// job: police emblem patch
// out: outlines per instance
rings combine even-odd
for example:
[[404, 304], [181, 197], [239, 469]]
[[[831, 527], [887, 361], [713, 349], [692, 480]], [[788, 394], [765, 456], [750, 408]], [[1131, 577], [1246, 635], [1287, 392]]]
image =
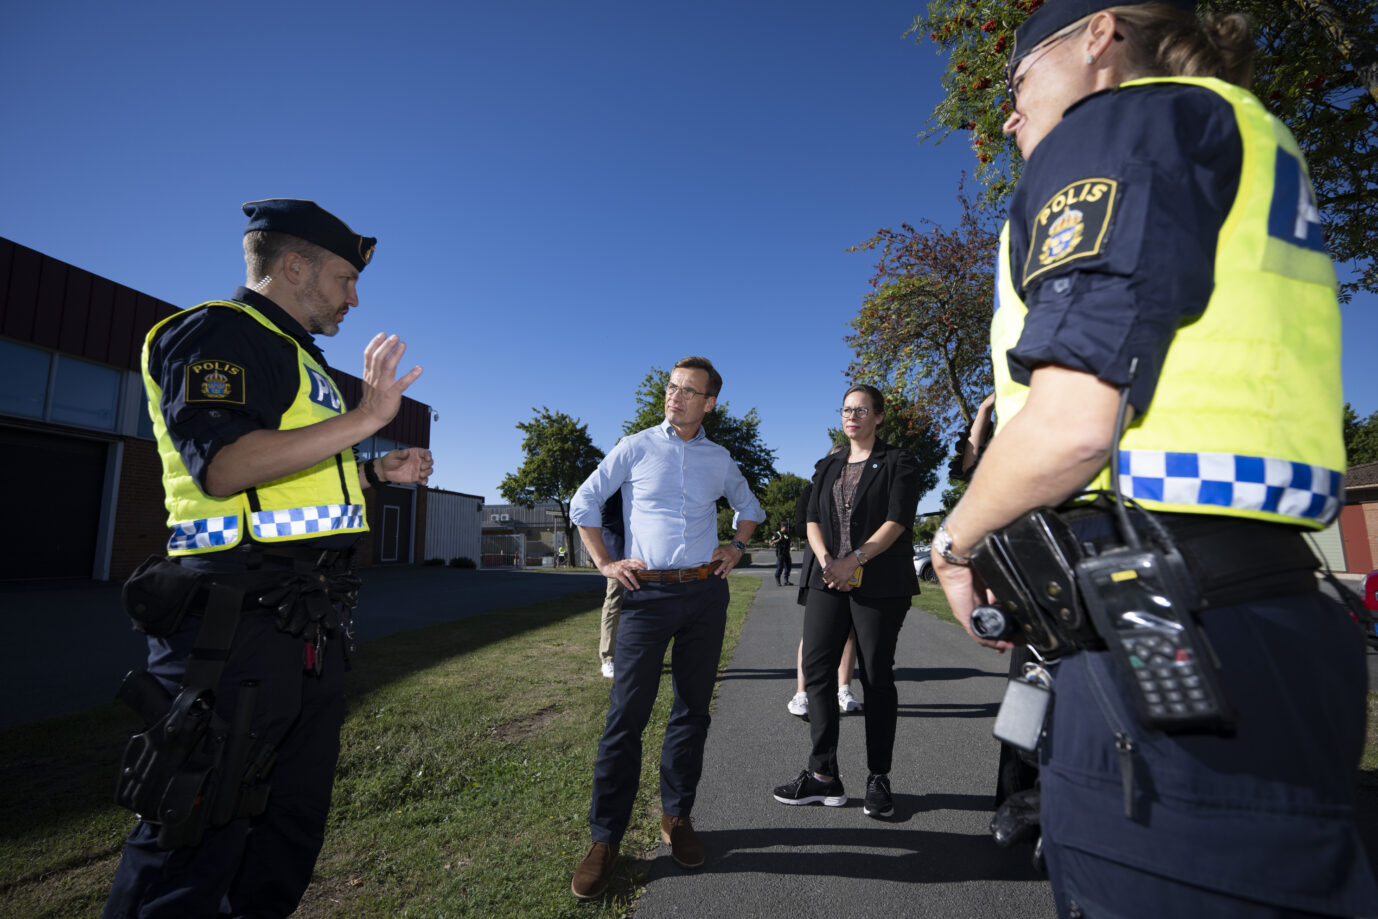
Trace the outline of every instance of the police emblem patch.
[[1088, 178], [1068, 185], [1051, 198], [1035, 215], [1021, 286], [1026, 287], [1037, 277], [1071, 261], [1097, 255], [1102, 251], [1113, 212], [1119, 182], [1106, 178]]
[[184, 400], [189, 403], [245, 404], [245, 374], [243, 368], [233, 363], [217, 360], [203, 360], [187, 364]]

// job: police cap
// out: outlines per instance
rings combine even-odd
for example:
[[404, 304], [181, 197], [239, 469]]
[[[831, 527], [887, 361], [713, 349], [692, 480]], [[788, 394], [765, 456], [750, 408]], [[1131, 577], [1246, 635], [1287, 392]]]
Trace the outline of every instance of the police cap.
[[1113, 7], [1139, 5], [1146, 3], [1159, 3], [1181, 10], [1194, 13], [1196, 5], [1195, 0], [1048, 0], [1019, 26], [1016, 31], [1015, 41], [1008, 66], [1011, 73], [1020, 60], [1046, 39], [1066, 27], [1099, 11]]
[[263, 230], [284, 233], [313, 243], [343, 258], [361, 272], [371, 259], [377, 239], [358, 235], [341, 220], [312, 201], [280, 198], [248, 202], [242, 205], [243, 212], [250, 218], [244, 233]]

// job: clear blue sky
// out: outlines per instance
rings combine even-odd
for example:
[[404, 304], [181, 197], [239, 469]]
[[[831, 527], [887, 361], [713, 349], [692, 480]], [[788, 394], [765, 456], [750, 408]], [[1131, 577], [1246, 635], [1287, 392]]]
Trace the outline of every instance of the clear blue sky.
[[[964, 138], [920, 146], [915, 137], [940, 95], [938, 55], [902, 35], [925, 0], [699, 2], [187, 3], [18, 2], [8, 5], [0, 38], [0, 235], [181, 306], [228, 294], [243, 280], [241, 202], [266, 197], [311, 197], [380, 244], [360, 284], [361, 307], [324, 346], [333, 366], [358, 374], [364, 343], [377, 331], [396, 332], [411, 345], [407, 361], [427, 368], [408, 394], [440, 412], [432, 431], [437, 486], [500, 500], [498, 483], [523, 460], [517, 423], [542, 404], [580, 418], [603, 450], [615, 443], [644, 373], [694, 352], [713, 358], [726, 380], [722, 396], [736, 415], [756, 407], [779, 470], [807, 475], [827, 444], [851, 355], [843, 340], [866, 289], [873, 258], [844, 251], [882, 227], [926, 217], [953, 226], [960, 170], [973, 166]], [[1363, 415], [1378, 409], [1377, 297], [1346, 306], [1345, 395]]]

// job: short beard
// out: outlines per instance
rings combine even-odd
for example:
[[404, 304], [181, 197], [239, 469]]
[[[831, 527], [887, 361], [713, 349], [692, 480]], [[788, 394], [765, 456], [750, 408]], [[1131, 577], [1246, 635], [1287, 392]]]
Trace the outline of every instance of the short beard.
[[330, 306], [320, 292], [318, 282], [321, 266], [317, 265], [303, 290], [302, 297], [308, 308], [308, 333], [334, 337], [339, 331], [339, 323], [334, 319], [338, 310]]

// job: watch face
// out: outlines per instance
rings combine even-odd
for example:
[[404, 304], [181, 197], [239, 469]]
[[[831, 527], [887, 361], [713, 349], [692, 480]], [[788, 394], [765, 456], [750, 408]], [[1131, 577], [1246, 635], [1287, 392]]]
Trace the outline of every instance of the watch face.
[[951, 550], [951, 537], [941, 525], [935, 534], [933, 542], [933, 547], [939, 555], [949, 562], [953, 561], [954, 557]]

